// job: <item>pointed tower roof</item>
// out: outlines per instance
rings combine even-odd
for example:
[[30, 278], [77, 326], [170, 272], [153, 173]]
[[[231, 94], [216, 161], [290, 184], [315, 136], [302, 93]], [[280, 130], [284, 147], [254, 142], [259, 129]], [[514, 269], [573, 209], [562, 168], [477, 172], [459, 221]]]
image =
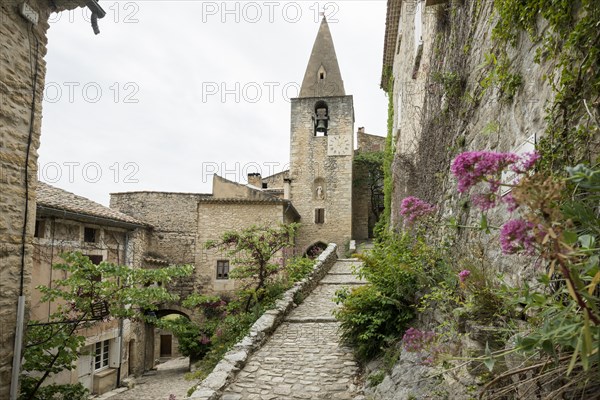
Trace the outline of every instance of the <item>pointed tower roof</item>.
[[345, 96], [345, 92], [330, 30], [325, 17], [323, 17], [318, 33], [313, 46], [311, 54], [300, 91], [299, 97]]

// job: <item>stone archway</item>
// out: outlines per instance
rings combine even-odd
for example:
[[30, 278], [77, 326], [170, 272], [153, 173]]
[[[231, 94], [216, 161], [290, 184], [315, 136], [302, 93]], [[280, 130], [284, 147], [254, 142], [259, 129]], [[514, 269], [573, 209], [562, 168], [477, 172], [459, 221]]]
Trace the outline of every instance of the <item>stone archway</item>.
[[313, 259], [317, 257], [327, 248], [327, 244], [322, 241], [317, 241], [308, 247], [304, 253], [306, 256]]
[[[158, 362], [163, 362], [171, 358], [175, 358], [181, 356], [178, 347], [179, 343], [177, 338], [171, 331], [160, 328], [152, 324], [146, 324], [145, 353], [146, 351], [146, 369], [151, 363], [151, 368], [154, 368]], [[157, 319], [168, 318], [173, 318], [179, 316], [191, 321], [193, 320], [193, 316], [190, 311], [177, 305], [169, 305], [168, 307], [153, 311]]]

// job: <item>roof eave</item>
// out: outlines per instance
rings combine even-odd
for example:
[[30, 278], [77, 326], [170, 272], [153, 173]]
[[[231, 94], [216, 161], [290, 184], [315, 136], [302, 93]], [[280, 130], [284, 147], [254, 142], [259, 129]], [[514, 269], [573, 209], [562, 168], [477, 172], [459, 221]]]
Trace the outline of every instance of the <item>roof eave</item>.
[[37, 215], [58, 217], [64, 219], [70, 219], [98, 225], [103, 225], [127, 229], [148, 228], [152, 228], [152, 225], [140, 222], [130, 222], [83, 213], [71, 211], [54, 207], [37, 204]]

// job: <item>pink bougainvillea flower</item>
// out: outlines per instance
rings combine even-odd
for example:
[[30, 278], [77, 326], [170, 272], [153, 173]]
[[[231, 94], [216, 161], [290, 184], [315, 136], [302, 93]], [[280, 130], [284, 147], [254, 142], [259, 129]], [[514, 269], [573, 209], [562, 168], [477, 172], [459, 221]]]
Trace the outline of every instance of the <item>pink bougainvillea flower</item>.
[[532, 169], [536, 162], [540, 158], [540, 154], [534, 151], [534, 152], [525, 153], [520, 157], [519, 161], [511, 166], [511, 168], [514, 172], [523, 174], [527, 172]]
[[403, 336], [402, 341], [404, 347], [406, 351], [411, 352], [420, 352], [427, 349], [434, 340], [436, 335], [434, 331], [422, 331], [418, 329], [412, 327], [407, 330]]
[[503, 202], [507, 205], [507, 209], [510, 213], [511, 212], [515, 211], [518, 207], [519, 206], [511, 193], [509, 193], [502, 198]]

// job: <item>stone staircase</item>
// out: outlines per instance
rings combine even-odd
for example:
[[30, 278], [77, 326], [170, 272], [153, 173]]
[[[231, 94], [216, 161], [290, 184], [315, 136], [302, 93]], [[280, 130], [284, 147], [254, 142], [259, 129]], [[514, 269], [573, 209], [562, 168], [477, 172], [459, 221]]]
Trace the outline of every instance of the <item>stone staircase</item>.
[[360, 262], [355, 259], [339, 259], [308, 297], [296, 308], [290, 312], [283, 322], [263, 346], [251, 356], [233, 381], [224, 391], [221, 400], [330, 399], [356, 399], [363, 398], [358, 392], [354, 382], [358, 371], [358, 366], [354, 359], [351, 349], [339, 344], [338, 323], [331, 313], [337, 305], [332, 300], [337, 289], [365, 283], [352, 274], [353, 266], [360, 267]]

